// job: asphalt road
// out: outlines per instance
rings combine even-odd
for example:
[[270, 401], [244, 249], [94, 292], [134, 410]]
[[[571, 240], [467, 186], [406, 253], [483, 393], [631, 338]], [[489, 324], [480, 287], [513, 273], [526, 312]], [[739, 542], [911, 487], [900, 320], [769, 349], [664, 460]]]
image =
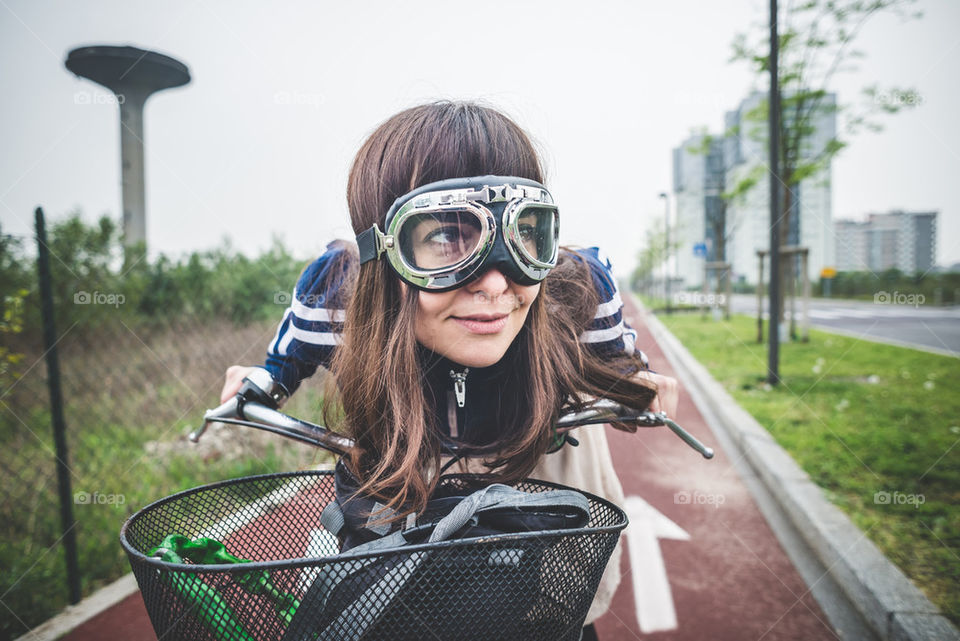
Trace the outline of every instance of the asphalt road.
[[[866, 339], [915, 347], [960, 357], [960, 306], [933, 308], [909, 304], [910, 298], [899, 295], [888, 294], [879, 297], [878, 302], [845, 300], [811, 299], [809, 310], [811, 325], [817, 328], [845, 333]], [[733, 295], [731, 308], [734, 313], [756, 315], [757, 300], [755, 295]], [[801, 313], [798, 299], [797, 314]], [[764, 300], [764, 314], [768, 310]]]

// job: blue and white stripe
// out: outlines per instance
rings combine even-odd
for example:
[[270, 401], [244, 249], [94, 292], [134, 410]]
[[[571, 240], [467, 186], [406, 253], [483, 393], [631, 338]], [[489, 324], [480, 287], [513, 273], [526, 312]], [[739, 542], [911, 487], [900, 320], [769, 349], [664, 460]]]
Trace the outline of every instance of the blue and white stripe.
[[623, 319], [623, 302], [612, 271], [612, 265], [605, 255], [596, 247], [586, 249], [577, 251], [578, 256], [584, 259], [590, 267], [595, 286], [601, 299], [594, 317], [587, 328], [580, 336], [580, 341], [596, 353], [602, 355], [618, 353], [638, 354], [646, 367], [649, 361], [644, 353], [636, 349], [637, 333]]
[[345, 309], [329, 306], [334, 297], [337, 285], [330, 276], [339, 252], [344, 250], [338, 247], [328, 247], [328, 251], [307, 267], [301, 275], [293, 291], [290, 305], [285, 312], [275, 334], [268, 347], [265, 368], [292, 393], [303, 379], [312, 375], [319, 366], [329, 367], [336, 347], [340, 343], [345, 315]]

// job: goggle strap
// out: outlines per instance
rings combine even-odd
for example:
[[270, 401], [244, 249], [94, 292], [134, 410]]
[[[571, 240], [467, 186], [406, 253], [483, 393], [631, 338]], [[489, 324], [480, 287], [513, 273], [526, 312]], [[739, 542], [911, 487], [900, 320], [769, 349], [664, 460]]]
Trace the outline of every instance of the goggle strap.
[[378, 260], [381, 254], [385, 251], [387, 243], [386, 243], [383, 235], [375, 223], [373, 226], [361, 233], [356, 238], [359, 252], [360, 264], [373, 260]]

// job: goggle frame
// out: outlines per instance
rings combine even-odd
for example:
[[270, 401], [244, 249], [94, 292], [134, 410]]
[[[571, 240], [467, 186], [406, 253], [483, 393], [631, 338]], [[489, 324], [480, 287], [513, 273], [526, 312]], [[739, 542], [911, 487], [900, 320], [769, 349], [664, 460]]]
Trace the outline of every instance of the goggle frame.
[[[404, 201], [404, 197], [397, 199], [386, 218], [386, 234], [375, 224], [357, 239], [360, 244], [362, 236], [372, 233], [375, 238], [375, 256], [369, 256], [360, 262], [379, 258], [385, 253], [392, 268], [402, 280], [418, 288], [431, 291], [444, 291], [458, 287], [471, 279], [490, 254], [496, 243], [498, 225], [497, 216], [486, 205], [506, 202], [500, 221], [504, 242], [514, 264], [524, 276], [535, 282], [541, 282], [556, 264], [559, 251], [559, 212], [548, 189], [538, 184], [518, 184], [521, 179], [525, 183], [534, 183], [523, 179], [502, 178], [503, 183], [450, 189], [427, 190], [429, 184]], [[414, 216], [445, 213], [464, 210], [477, 217], [481, 224], [480, 239], [472, 252], [454, 264], [434, 269], [422, 269], [410, 263], [399, 246], [398, 240], [403, 224]], [[545, 261], [529, 253], [523, 243], [518, 221], [527, 208], [546, 209], [554, 214], [552, 250], [549, 260]]]

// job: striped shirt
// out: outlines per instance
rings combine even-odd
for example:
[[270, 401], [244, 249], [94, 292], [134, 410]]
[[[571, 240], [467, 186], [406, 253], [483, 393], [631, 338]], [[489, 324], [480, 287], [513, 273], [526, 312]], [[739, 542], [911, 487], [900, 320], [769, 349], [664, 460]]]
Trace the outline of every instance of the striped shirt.
[[[341, 246], [331, 244], [325, 253], [307, 267], [298, 280], [292, 294], [291, 301], [268, 347], [265, 368], [292, 393], [304, 379], [314, 374], [318, 366], [329, 367], [342, 333], [345, 310], [333, 304], [334, 293], [341, 284], [330, 279], [332, 267], [338, 252], [346, 250]], [[638, 354], [646, 367], [648, 358], [635, 347], [637, 333], [624, 320], [622, 310], [623, 304], [609, 261], [597, 247], [575, 250], [575, 256], [588, 264], [600, 301], [594, 316], [580, 337], [580, 341], [598, 355], [621, 353]]]

